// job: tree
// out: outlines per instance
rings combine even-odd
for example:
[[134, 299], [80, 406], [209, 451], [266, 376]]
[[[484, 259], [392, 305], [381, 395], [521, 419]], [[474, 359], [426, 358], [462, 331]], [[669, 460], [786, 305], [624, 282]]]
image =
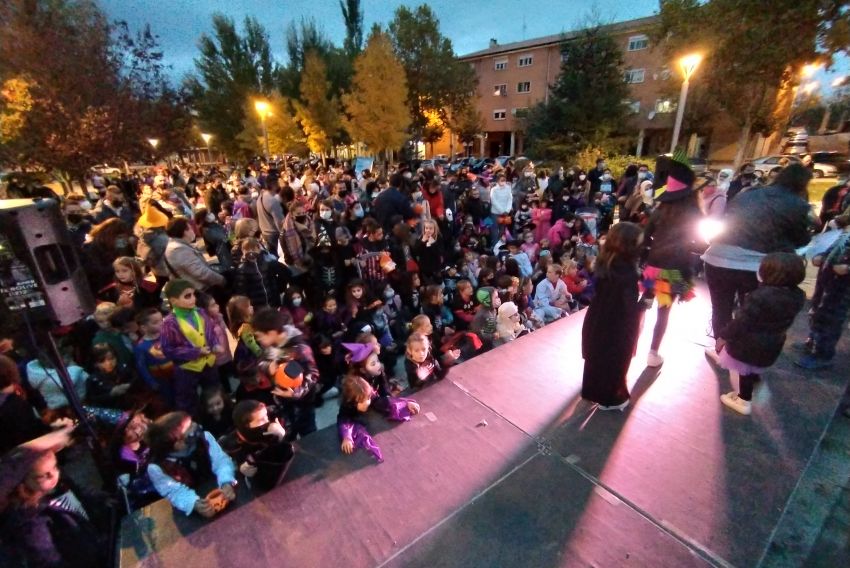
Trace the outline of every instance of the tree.
[[276, 67], [272, 57], [267, 33], [261, 24], [252, 17], [246, 17], [243, 24], [244, 34], [240, 36], [232, 19], [220, 14], [213, 14], [214, 36], [202, 35], [199, 41], [200, 56], [195, 59], [196, 76], [190, 77], [186, 86], [192, 97], [192, 102], [202, 126], [215, 136], [219, 147], [230, 153], [239, 153], [237, 137], [243, 129], [243, 121], [246, 115], [244, 103], [249, 93], [258, 93], [266, 96], [273, 92]]
[[466, 104], [455, 110], [453, 110], [450, 116], [449, 123], [451, 130], [455, 132], [461, 142], [473, 142], [476, 134], [480, 134], [484, 130], [483, 119], [474, 100], [470, 100]]
[[438, 21], [428, 5], [424, 3], [412, 11], [404, 6], [397, 8], [393, 21], [388, 25], [396, 56], [401, 62], [404, 68], [408, 86], [407, 102], [411, 118], [411, 129], [416, 138], [421, 139], [429, 122], [427, 111], [436, 111], [442, 120], [446, 119], [447, 109], [460, 106], [473, 95], [476, 86], [474, 73], [468, 65], [456, 59], [451, 41], [440, 33]]
[[850, 47], [850, 26], [847, 19], [847, 2], [838, 0], [774, 0], [766, 10], [763, 3], [734, 0], [661, 0], [660, 22], [653, 34], [654, 40], [674, 60], [687, 52], [700, 51], [705, 56], [698, 73], [705, 92], [719, 111], [728, 115], [741, 129], [735, 163], [736, 167], [742, 162], [752, 133], [770, 134], [786, 120], [794, 97], [789, 95], [799, 81], [799, 72], [805, 64], [818, 60], [831, 60], [833, 55]]
[[405, 103], [407, 96], [407, 87], [403, 68], [393, 52], [389, 37], [379, 30], [370, 35], [365, 49], [355, 60], [351, 92], [342, 96], [348, 118], [343, 122], [353, 140], [360, 141], [367, 145], [373, 153], [379, 153], [401, 147], [407, 139], [406, 130], [411, 120]]
[[360, 5], [360, 0], [340, 0], [340, 6], [342, 13], [346, 30], [346, 35], [343, 46], [346, 53], [352, 59], [358, 55], [362, 49], [363, 45], [363, 12]]
[[[268, 99], [270, 113], [266, 118], [266, 129], [269, 139], [269, 150], [272, 155], [283, 155], [287, 153], [302, 154], [307, 151], [305, 136], [294, 115], [292, 101], [278, 93], [273, 93]], [[265, 144], [261, 121], [255, 111], [253, 101], [257, 97], [249, 96], [246, 100], [243, 110], [245, 114], [243, 121], [243, 129], [237, 137], [239, 145], [245, 155], [252, 157], [263, 153]]]
[[628, 89], [623, 80], [623, 62], [622, 53], [616, 41], [599, 26], [583, 30], [577, 38], [564, 42], [562, 49], [562, 62], [560, 74], [550, 93], [548, 102], [541, 102], [529, 109], [527, 117], [527, 135], [534, 153], [542, 157], [559, 158], [576, 155], [580, 150], [588, 146], [610, 145], [611, 136], [625, 123], [627, 110], [623, 102], [628, 96]]
[[321, 155], [323, 159], [332, 139], [340, 129], [340, 106], [339, 99], [331, 92], [331, 85], [327, 77], [327, 68], [320, 55], [314, 52], [308, 52], [305, 57], [305, 63], [300, 86], [300, 101], [295, 103], [296, 114], [307, 137], [307, 145], [311, 151]]

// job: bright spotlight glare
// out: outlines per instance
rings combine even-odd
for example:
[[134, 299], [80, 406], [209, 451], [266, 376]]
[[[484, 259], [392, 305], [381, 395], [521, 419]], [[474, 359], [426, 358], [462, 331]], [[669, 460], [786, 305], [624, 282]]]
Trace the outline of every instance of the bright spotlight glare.
[[724, 231], [725, 227], [724, 223], [718, 219], [710, 218], [703, 218], [698, 225], [698, 232], [700, 236], [706, 243], [710, 244], [712, 240], [718, 236]]

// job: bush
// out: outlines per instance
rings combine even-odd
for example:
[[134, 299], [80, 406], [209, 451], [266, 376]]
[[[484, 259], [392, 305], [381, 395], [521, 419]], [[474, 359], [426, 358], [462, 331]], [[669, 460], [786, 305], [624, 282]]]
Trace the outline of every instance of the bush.
[[629, 164], [635, 164], [646, 163], [652, 169], [652, 165], [649, 160], [630, 155], [613, 155], [604, 153], [601, 149], [593, 147], [589, 147], [579, 152], [571, 165], [577, 165], [586, 171], [588, 171], [596, 167], [596, 160], [600, 157], [604, 157], [608, 167], [611, 171], [614, 179], [619, 179]]

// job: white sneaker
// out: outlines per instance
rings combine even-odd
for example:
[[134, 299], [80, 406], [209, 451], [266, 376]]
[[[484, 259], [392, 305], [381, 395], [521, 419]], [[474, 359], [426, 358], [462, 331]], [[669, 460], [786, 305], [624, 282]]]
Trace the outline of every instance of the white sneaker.
[[659, 367], [663, 364], [664, 360], [658, 353], [654, 351], [650, 351], [647, 358], [647, 366], [651, 368]]
[[751, 415], [751, 402], [743, 399], [739, 397], [737, 392], [733, 391], [722, 395], [720, 397], [722, 403], [729, 408], [743, 415]]
[[598, 405], [598, 409], [605, 411], [618, 410], [622, 412], [629, 405], [630, 401], [628, 398], [627, 400], [620, 404], [611, 406]]
[[716, 364], [720, 366], [720, 357], [719, 355], [713, 346], [705, 348], [705, 355], [712, 361]]

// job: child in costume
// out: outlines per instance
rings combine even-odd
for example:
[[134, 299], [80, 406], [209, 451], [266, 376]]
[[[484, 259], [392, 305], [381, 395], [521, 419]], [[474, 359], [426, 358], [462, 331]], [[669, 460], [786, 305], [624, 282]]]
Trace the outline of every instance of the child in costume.
[[155, 308], [148, 308], [143, 310], [136, 315], [136, 320], [141, 338], [134, 348], [134, 353], [137, 373], [146, 385], [158, 393], [168, 408], [173, 408], [174, 402], [174, 363], [163, 354], [161, 346], [161, 336], [163, 317], [160, 311]]
[[172, 307], [172, 313], [164, 319], [162, 327], [161, 344], [164, 355], [175, 363], [174, 375], [175, 391], [175, 405], [178, 409], [192, 412], [196, 411], [198, 400], [197, 389], [199, 385], [210, 386], [219, 383], [216, 361], [216, 355], [225, 349], [218, 341], [214, 328], [215, 324], [203, 310], [196, 307], [196, 291], [188, 281], [181, 279], [176, 279], [168, 282], [164, 288], [164, 292]]
[[731, 374], [739, 376], [738, 392], [733, 391], [721, 396], [721, 403], [741, 414], [750, 415], [754, 386], [761, 376], [779, 357], [786, 339], [786, 332], [805, 303], [805, 294], [799, 285], [805, 279], [805, 265], [802, 258], [793, 253], [770, 253], [763, 258], [759, 266], [758, 276], [761, 283], [758, 288], [747, 295], [729, 323], [719, 333], [715, 348], [718, 352], [721, 366], [730, 370]]
[[427, 337], [419, 333], [413, 333], [407, 338], [405, 368], [408, 381], [411, 387], [420, 388], [430, 383], [441, 380], [445, 377], [447, 370], [442, 367], [433, 354], [430, 342]]
[[161, 302], [158, 295], [156, 282], [145, 280], [139, 262], [130, 257], [118, 257], [113, 263], [114, 281], [98, 292], [97, 297], [100, 302], [111, 302], [120, 307], [128, 307], [139, 309], [158, 306]]

